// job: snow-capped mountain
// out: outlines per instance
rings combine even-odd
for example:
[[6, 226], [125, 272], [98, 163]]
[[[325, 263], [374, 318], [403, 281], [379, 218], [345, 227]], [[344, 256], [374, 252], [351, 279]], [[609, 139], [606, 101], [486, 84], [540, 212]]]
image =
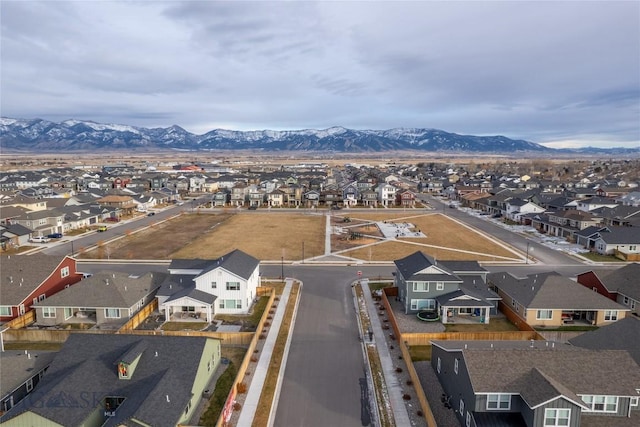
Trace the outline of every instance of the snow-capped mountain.
[[176, 125], [165, 128], [146, 128], [123, 125], [105, 124], [71, 119], [58, 123], [37, 119], [29, 120], [6, 118], [0, 118], [0, 143], [3, 151], [49, 152], [53, 151], [174, 150], [241, 150], [294, 151], [375, 152], [394, 150], [416, 150], [430, 152], [509, 153], [522, 152], [534, 152], [542, 154], [556, 151], [538, 144], [522, 140], [515, 140], [500, 136], [479, 136], [461, 135], [434, 129], [404, 128], [385, 130], [356, 130], [338, 127], [321, 130], [264, 131], [239, 131], [216, 129], [201, 135], [193, 134]]

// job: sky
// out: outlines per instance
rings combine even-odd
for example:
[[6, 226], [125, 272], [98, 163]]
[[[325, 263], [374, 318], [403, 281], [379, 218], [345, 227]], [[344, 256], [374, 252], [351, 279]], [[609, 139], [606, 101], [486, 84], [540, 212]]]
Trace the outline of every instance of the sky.
[[278, 130], [323, 129], [338, 125], [354, 129], [433, 128], [461, 134], [498, 135], [540, 143], [553, 148], [584, 147], [640, 147], [640, 1], [335, 1], [313, 2], [275, 1], [0, 1], [0, 114], [4, 117], [61, 121], [72, 119], [147, 127], [166, 127], [176, 124], [198, 135], [217, 128], [239, 130]]

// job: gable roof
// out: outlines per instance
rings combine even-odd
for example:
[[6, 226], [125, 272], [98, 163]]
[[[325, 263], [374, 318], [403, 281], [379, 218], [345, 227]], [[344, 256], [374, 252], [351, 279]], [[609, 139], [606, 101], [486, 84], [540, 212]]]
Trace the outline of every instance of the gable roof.
[[[176, 425], [192, 396], [192, 390], [197, 370], [206, 344], [212, 338], [196, 337], [177, 337], [104, 334], [71, 334], [51, 364], [46, 374], [34, 391], [33, 398], [25, 399], [4, 415], [0, 421], [6, 421], [24, 412], [29, 411], [62, 425], [80, 425], [95, 410], [97, 405], [107, 396], [116, 396], [125, 398], [113, 417], [109, 417], [104, 426], [130, 425], [128, 421], [135, 418], [149, 425]], [[114, 360], [132, 350], [140, 351], [141, 357], [132, 376], [126, 380], [119, 380]], [[93, 404], [86, 404], [86, 395], [90, 398]]]
[[592, 291], [568, 278], [562, 276], [555, 272], [539, 274], [532, 274], [520, 280], [508, 273], [495, 273], [489, 274], [488, 279], [498, 288], [529, 309], [555, 309], [578, 310], [601, 310], [605, 309], [629, 311], [628, 307], [623, 306], [612, 300]]
[[[556, 343], [551, 347], [548, 342], [534, 342], [532, 346], [529, 342], [516, 341], [496, 342], [486, 341], [433, 341], [433, 344], [448, 351], [458, 351], [462, 354], [474, 393], [509, 393], [522, 395], [530, 406], [534, 407], [552, 399], [562, 396], [580, 405], [582, 400], [576, 397], [582, 394], [594, 394], [620, 396], [635, 396], [640, 379], [640, 368], [627, 351], [613, 350], [589, 350]], [[602, 369], [603, 366], [615, 366], [617, 369]], [[487, 344], [494, 344], [493, 349]]]
[[221, 267], [230, 272], [235, 274], [244, 279], [247, 280], [251, 277], [251, 275], [259, 265], [260, 261], [240, 250], [236, 249], [222, 256], [216, 260], [211, 261], [206, 269], [200, 274], [203, 274]]
[[608, 290], [618, 292], [630, 297], [640, 300], [640, 281], [637, 279], [640, 278], [640, 263], [632, 263], [625, 266], [599, 275], [602, 283]]
[[86, 279], [57, 293], [42, 301], [33, 305], [37, 307], [73, 307], [106, 308], [129, 308], [146, 296], [157, 290], [165, 277], [166, 273], [148, 273], [139, 277], [120, 272], [101, 271]]
[[35, 290], [56, 270], [66, 257], [64, 256], [37, 254], [27, 256], [23, 255], [15, 256], [4, 256], [0, 257], [0, 301], [2, 301], [2, 305], [17, 305], [21, 303]]
[[640, 364], [640, 319], [633, 316], [626, 316], [625, 318], [592, 331], [586, 332], [568, 340], [570, 344], [578, 347], [595, 350], [624, 350], [628, 351], [637, 363]]
[[440, 264], [432, 258], [422, 252], [418, 251], [406, 257], [393, 262], [405, 281], [411, 280], [414, 281], [425, 281], [429, 280], [455, 282], [463, 282], [444, 265]]
[[640, 244], [640, 227], [611, 226], [606, 228], [605, 230], [600, 231], [598, 237], [603, 240], [607, 244]]

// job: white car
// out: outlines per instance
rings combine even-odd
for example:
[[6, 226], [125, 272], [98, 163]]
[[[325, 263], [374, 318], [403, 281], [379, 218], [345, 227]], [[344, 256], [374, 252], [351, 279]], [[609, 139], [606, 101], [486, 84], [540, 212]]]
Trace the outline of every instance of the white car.
[[30, 238], [29, 241], [35, 243], [47, 243], [51, 240], [48, 237], [44, 236], [34, 236]]

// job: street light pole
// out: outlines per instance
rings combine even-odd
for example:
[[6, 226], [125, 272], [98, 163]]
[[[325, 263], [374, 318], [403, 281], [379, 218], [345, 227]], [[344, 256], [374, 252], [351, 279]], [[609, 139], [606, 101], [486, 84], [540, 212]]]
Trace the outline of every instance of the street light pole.
[[529, 262], [529, 250], [530, 242], [527, 242], [526, 253], [526, 264], [530, 263]]
[[284, 280], [284, 258], [285, 257], [281, 256], [281, 279]]
[[305, 257], [304, 254], [304, 241], [302, 241], [302, 263], [304, 264]]

